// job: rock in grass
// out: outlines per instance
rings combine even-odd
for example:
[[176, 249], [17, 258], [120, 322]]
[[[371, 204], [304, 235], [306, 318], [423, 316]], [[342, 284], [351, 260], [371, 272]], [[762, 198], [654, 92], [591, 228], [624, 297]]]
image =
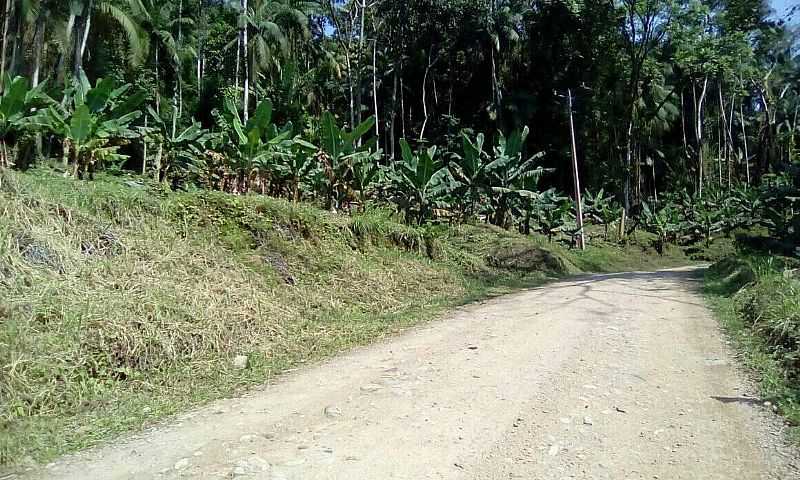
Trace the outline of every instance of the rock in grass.
[[245, 355], [237, 355], [233, 360], [233, 367], [236, 369], [241, 370], [245, 369], [249, 367], [249, 358]]

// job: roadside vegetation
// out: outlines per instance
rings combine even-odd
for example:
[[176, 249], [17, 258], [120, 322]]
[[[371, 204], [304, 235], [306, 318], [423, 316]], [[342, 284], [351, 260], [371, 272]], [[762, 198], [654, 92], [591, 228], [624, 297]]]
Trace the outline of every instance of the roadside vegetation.
[[728, 258], [714, 265], [706, 275], [706, 291], [724, 327], [732, 339], [746, 364], [756, 376], [763, 400], [785, 416], [791, 427], [794, 440], [800, 443], [800, 335], [800, 276], [797, 270], [800, 264], [797, 259], [750, 251]]
[[264, 380], [295, 365], [321, 358], [434, 317], [443, 308], [570, 273], [641, 269], [717, 260], [736, 253], [736, 232], [763, 232], [760, 248], [789, 257], [796, 256], [800, 229], [797, 138], [800, 98], [796, 35], [789, 22], [798, 9], [773, 14], [765, 1], [638, 0], [604, 1], [429, 0], [423, 1], [178, 0], [4, 0], [0, 66], [0, 465], [38, 462]]

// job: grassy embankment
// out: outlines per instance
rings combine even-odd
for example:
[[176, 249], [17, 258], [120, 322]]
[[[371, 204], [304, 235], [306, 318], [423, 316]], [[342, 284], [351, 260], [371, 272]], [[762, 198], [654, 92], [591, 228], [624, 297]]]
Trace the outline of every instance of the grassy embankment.
[[[287, 368], [323, 358], [433, 318], [449, 307], [580, 271], [617, 271], [685, 264], [690, 262], [678, 248], [659, 258], [652, 250], [633, 244], [624, 247], [597, 241], [584, 253], [571, 251], [536, 236], [527, 237], [487, 226], [409, 228], [381, 210], [347, 216], [332, 214], [313, 207], [260, 196], [236, 197], [214, 192], [174, 193], [120, 178], [103, 178], [94, 182], [76, 182], [42, 171], [29, 174], [5, 173], [0, 179], [0, 466], [41, 462], [142, 426], [185, 409], [264, 382]], [[231, 360], [236, 355], [248, 356], [248, 368], [236, 369]]]
[[799, 260], [747, 251], [721, 261], [710, 268], [706, 276], [706, 293], [722, 324], [736, 346], [741, 358], [757, 377], [763, 400], [771, 402], [786, 418], [792, 428], [791, 436], [800, 443], [800, 279], [792, 269], [799, 267]]

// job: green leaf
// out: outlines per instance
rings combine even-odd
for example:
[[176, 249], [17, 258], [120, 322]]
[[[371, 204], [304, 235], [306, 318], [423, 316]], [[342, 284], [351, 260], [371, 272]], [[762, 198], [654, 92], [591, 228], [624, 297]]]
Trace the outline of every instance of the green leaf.
[[70, 124], [70, 138], [74, 141], [76, 145], [82, 145], [89, 137], [91, 132], [92, 118], [89, 107], [85, 104], [78, 107], [72, 117]]
[[334, 116], [329, 112], [324, 112], [322, 120], [322, 132], [323, 148], [332, 158], [336, 159], [341, 153], [341, 131], [337, 125]]
[[271, 123], [273, 108], [272, 102], [268, 99], [264, 99], [258, 106], [254, 114], [247, 123], [246, 129], [249, 130], [253, 127], [256, 126], [266, 132], [266, 129]]
[[413, 161], [413, 153], [408, 143], [405, 139], [400, 139], [401, 152], [403, 160], [407, 164], [411, 164]]
[[130, 95], [122, 102], [114, 107], [111, 112], [111, 116], [121, 116], [132, 112], [138, 109], [143, 104], [147, 97], [146, 91], [140, 90]]
[[296, 145], [308, 150], [315, 151], [319, 148], [317, 147], [311, 143], [299, 137], [296, 137], [293, 141], [295, 145]]
[[370, 117], [356, 127], [348, 136], [351, 142], [355, 142], [356, 141], [367, 133], [374, 127], [375, 123], [375, 117]]
[[0, 113], [3, 117], [7, 118], [19, 113], [24, 109], [26, 95], [28, 91], [28, 85], [27, 80], [21, 77], [16, 77], [8, 87], [0, 102]]
[[97, 113], [103, 110], [110, 100], [112, 90], [114, 89], [114, 82], [111, 78], [97, 80], [97, 85], [86, 93], [85, 103], [88, 107], [91, 113]]

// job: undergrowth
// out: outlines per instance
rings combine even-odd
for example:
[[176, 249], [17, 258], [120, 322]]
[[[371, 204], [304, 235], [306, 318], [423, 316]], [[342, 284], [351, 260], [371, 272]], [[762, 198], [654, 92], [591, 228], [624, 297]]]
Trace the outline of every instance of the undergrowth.
[[[208, 400], [228, 396], [265, 381], [295, 365], [315, 361], [435, 317], [446, 307], [540, 283], [546, 279], [582, 271], [617, 271], [688, 263], [678, 250], [661, 257], [636, 243], [625, 246], [596, 242], [585, 252], [576, 252], [537, 236], [524, 236], [486, 225], [411, 227], [400, 222], [389, 212], [376, 208], [341, 216], [311, 206], [260, 196], [235, 196], [209, 191], [171, 192], [135, 178], [104, 177], [92, 182], [78, 182], [40, 171], [26, 174], [5, 172], [0, 183], [0, 465], [13, 466], [45, 461], [63, 453], [84, 448], [123, 431], [129, 431]], [[248, 356], [248, 368], [236, 370], [231, 359], [238, 355]]]
[[734, 257], [730, 257], [713, 265], [707, 273], [705, 289], [725, 329], [736, 344], [746, 363], [758, 378], [762, 397], [778, 407], [793, 428], [792, 437], [800, 443], [800, 282], [792, 269], [797, 268], [797, 260], [773, 256], [748, 250]]

